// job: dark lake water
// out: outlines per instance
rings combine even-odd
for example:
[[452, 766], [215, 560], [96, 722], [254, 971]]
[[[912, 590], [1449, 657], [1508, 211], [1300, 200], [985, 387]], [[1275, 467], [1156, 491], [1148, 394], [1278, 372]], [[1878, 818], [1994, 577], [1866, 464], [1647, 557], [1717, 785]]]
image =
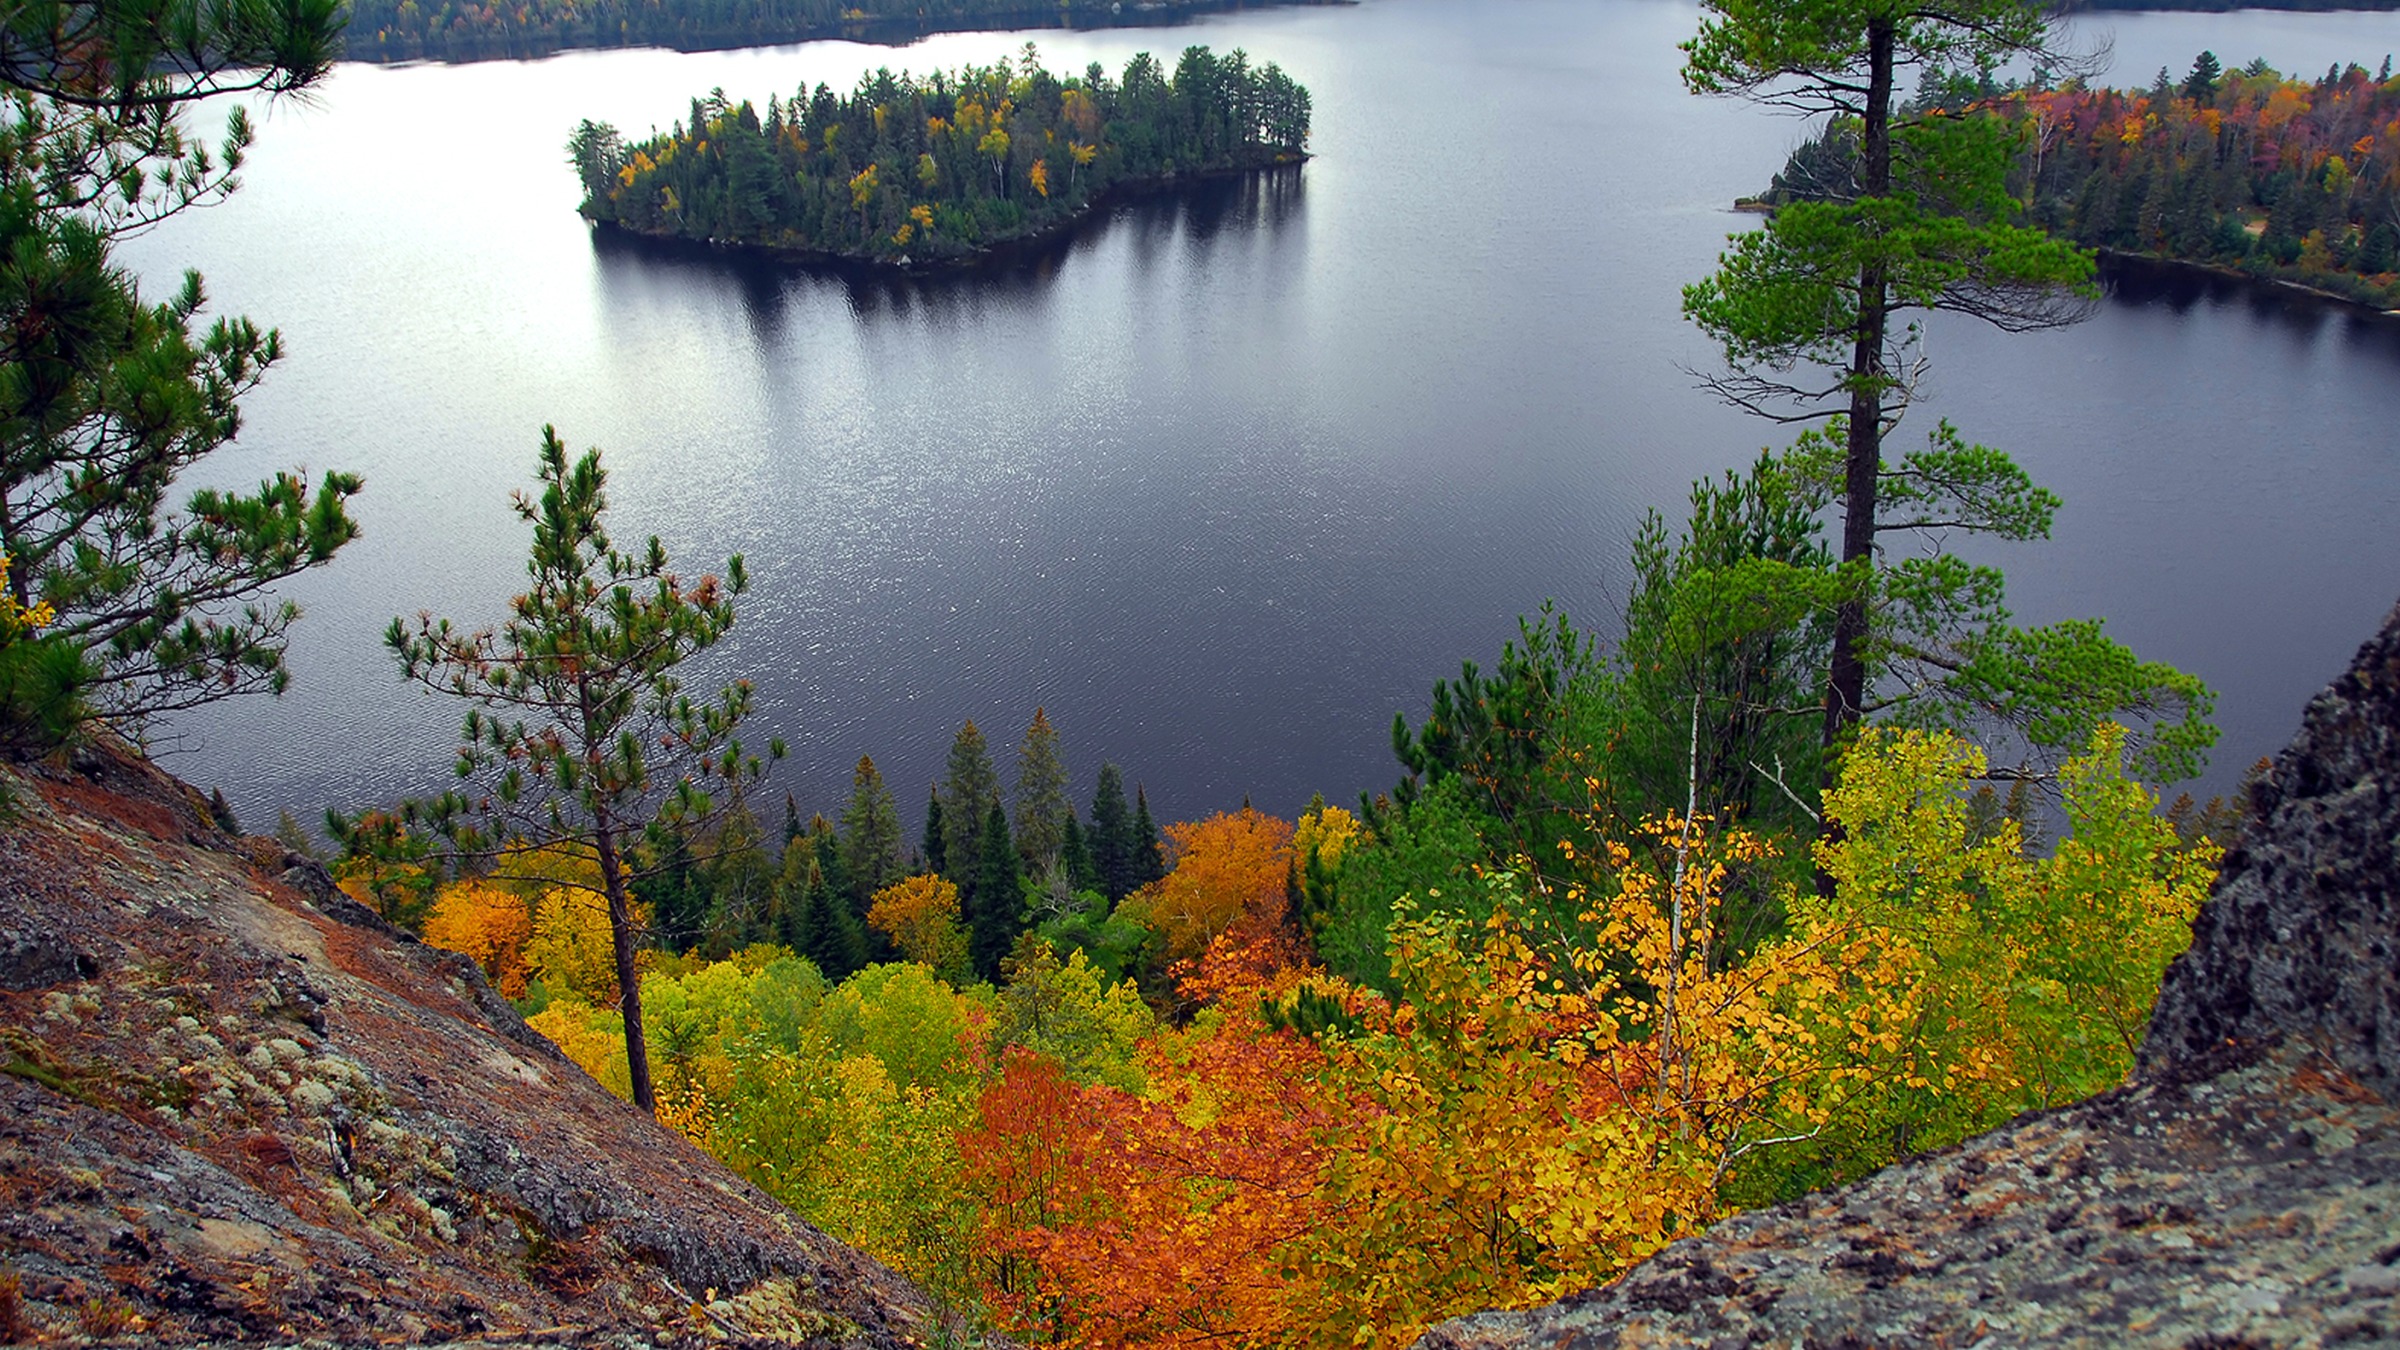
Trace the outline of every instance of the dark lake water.
[[[339, 69], [311, 103], [267, 112], [239, 196], [139, 240], [131, 259], [155, 283], [198, 266], [218, 307], [281, 327], [291, 355], [247, 403], [243, 437], [208, 465], [211, 481], [244, 482], [292, 462], [362, 471], [364, 538], [302, 584], [292, 693], [186, 716], [160, 738], [177, 773], [224, 789], [251, 828], [439, 784], [460, 709], [402, 686], [378, 636], [395, 613], [492, 620], [521, 580], [525, 541], [506, 494], [529, 479], [540, 425], [607, 452], [619, 536], [655, 531], [693, 572], [745, 552], [755, 580], [734, 639], [704, 671], [756, 681], [760, 727], [791, 742], [776, 779], [808, 808], [837, 809], [858, 754], [872, 753], [913, 812], [964, 717], [1007, 752], [1039, 703], [1060, 727], [1081, 797], [1102, 757], [1117, 759], [1168, 820], [1253, 801], [1277, 812], [1389, 785], [1388, 723], [1466, 656], [1486, 660], [1546, 596], [1607, 632], [1627, 586], [1626, 541], [1646, 508], [1676, 508], [1691, 478], [1744, 462], [1775, 432], [1709, 401], [1682, 371], [1712, 359], [1676, 304], [1741, 219], [1726, 204], [1763, 184], [1803, 128], [1746, 106], [1685, 96], [1675, 53], [1698, 11], [1674, 0], [1371, 0], [1356, 7], [1245, 11], [1170, 30], [943, 35], [900, 50], [833, 43], [727, 53], [583, 52], [530, 63]], [[2222, 692], [2215, 789], [2290, 735], [2302, 706], [2400, 593], [2400, 322], [2235, 284], [2142, 274], [2077, 329], [2018, 338], [1936, 321], [1934, 397], [1916, 413], [2010, 450], [2067, 499], [2054, 542], [2001, 553], [2023, 619], [2100, 615], [2140, 652], [2198, 672]], [[1054, 70], [1203, 42], [1280, 62], [1315, 92], [1317, 158], [1299, 172], [1124, 208], [1062, 246], [996, 275], [865, 282], [592, 239], [560, 146], [578, 117], [663, 128], [711, 86], [755, 100], [884, 64], [921, 70], [1008, 55], [1032, 35]], [[2300, 72], [2400, 49], [2400, 15], [2243, 13], [2113, 18], [2120, 83], [2187, 66], [2199, 47]]]

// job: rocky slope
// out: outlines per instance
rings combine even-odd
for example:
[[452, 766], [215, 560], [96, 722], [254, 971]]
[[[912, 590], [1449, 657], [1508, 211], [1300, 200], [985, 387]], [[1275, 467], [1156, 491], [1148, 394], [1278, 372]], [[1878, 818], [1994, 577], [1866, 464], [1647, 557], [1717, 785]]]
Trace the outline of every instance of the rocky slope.
[[2132, 1083], [2081, 1106], [2027, 1117], [1954, 1149], [1893, 1167], [1855, 1186], [1732, 1219], [1663, 1251], [1613, 1285], [1539, 1310], [1458, 1318], [1427, 1333], [1418, 1350], [1585, 1350], [1649, 1346], [1796, 1347], [2080, 1345], [2210, 1347], [2400, 1345], [2400, 945], [2400, 608], [2342, 676], [2310, 705], [2301, 731], [2255, 796], [2256, 819], [2196, 922], [2194, 945], [2170, 970]]
[[90, 754], [71, 767], [0, 767], [0, 1084], [0, 1342], [85, 1336], [153, 1343], [311, 1339], [393, 1343], [473, 1337], [598, 1344], [693, 1339], [849, 1343], [865, 1350], [921, 1345], [941, 1332], [923, 1296], [897, 1276], [826, 1237], [603, 1090], [527, 1027], [467, 960], [420, 945], [330, 889], [319, 871], [265, 841], [224, 838], [185, 786], [138, 762]]

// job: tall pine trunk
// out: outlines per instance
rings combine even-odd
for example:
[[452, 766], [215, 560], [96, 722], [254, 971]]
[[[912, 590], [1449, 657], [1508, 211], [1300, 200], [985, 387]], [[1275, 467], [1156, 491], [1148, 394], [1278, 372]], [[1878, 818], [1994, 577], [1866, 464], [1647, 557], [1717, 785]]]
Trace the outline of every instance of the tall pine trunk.
[[[1884, 358], [1888, 323], [1888, 280], [1882, 263], [1872, 258], [1861, 268], [1853, 351], [1848, 377], [1850, 389], [1846, 450], [1842, 563], [1872, 558], [1875, 543], [1885, 380]], [[1869, 624], [1867, 597], [1845, 600], [1837, 611], [1829, 669], [1823, 736], [1828, 751], [1860, 720], [1866, 699], [1867, 670], [1863, 651]], [[1870, 85], [1863, 113], [1862, 159], [1857, 191], [1864, 200], [1890, 193], [1889, 121], [1893, 88], [1895, 31], [1890, 19], [1876, 19], [1869, 24]], [[1826, 762], [1827, 783], [1830, 787], [1835, 764], [1829, 755]]]
[[[1888, 279], [1881, 259], [1871, 258], [1861, 267], [1853, 351], [1848, 376], [1850, 395], [1846, 438], [1842, 563], [1872, 569], [1877, 517], [1885, 378], [1884, 359], [1888, 320]], [[1863, 718], [1868, 674], [1863, 649], [1869, 631], [1869, 596], [1845, 599], [1836, 611], [1824, 712], [1822, 784], [1830, 792], [1840, 772], [1836, 753], [1843, 738]], [[1889, 122], [1893, 83], [1895, 32], [1891, 19], [1879, 17], [1869, 23], [1870, 81], [1863, 114], [1861, 163], [1857, 189], [1862, 200], [1882, 197], [1890, 192]], [[1835, 891], [1834, 877], [1820, 865], [1814, 876], [1816, 892], [1829, 899]], [[1841, 827], [1827, 820], [1819, 827], [1828, 840], [1839, 840]]]
[[617, 828], [613, 818], [603, 809], [596, 821], [598, 863], [609, 912], [613, 953], [622, 1016], [632, 1099], [636, 1105], [655, 1118], [657, 1103], [648, 1060], [636, 955], [636, 933], [616, 838]]

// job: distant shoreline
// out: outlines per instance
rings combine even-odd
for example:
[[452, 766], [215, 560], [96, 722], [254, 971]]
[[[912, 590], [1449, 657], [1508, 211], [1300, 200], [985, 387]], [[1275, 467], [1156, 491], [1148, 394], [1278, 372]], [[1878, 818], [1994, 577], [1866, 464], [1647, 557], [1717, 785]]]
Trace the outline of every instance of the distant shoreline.
[[1261, 9], [1356, 6], [1362, 0], [1144, 0], [1107, 9], [1062, 11], [1058, 4], [1027, 3], [1024, 7], [950, 23], [895, 19], [874, 19], [794, 26], [766, 33], [723, 33], [694, 35], [688, 40], [649, 36], [604, 40], [596, 33], [543, 34], [491, 39], [463, 38], [434, 46], [420, 39], [401, 44], [378, 43], [373, 31], [346, 33], [341, 61], [380, 66], [473, 64], [488, 61], [541, 59], [567, 52], [648, 49], [693, 53], [746, 50], [833, 39], [897, 48], [937, 34], [1042, 30], [1087, 31], [1175, 26], [1206, 15]]
[[2388, 309], [2372, 302], [2286, 278], [2259, 275], [2228, 265], [2136, 251], [2103, 248], [2095, 250], [2104, 263], [2200, 273], [2251, 286], [2290, 292], [2346, 307], [2361, 313], [2387, 319], [2400, 320], [2400, 309]]

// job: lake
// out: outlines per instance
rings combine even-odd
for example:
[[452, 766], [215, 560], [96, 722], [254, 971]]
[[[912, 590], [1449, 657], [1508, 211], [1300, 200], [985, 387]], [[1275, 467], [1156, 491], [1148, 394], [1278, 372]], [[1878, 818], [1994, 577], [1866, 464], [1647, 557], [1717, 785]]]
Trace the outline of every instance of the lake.
[[[460, 708], [402, 685], [379, 637], [390, 617], [424, 610], [489, 623], [522, 581], [526, 537], [507, 495], [530, 480], [541, 425], [605, 450], [620, 541], [655, 531], [688, 572], [743, 552], [755, 580], [734, 637], [697, 674], [757, 683], [757, 727], [791, 743], [774, 781], [808, 809], [839, 810], [857, 756], [872, 753], [913, 817], [962, 718], [986, 728], [1006, 774], [1036, 704], [1060, 727], [1080, 799], [1104, 756], [1144, 783], [1162, 820], [1254, 803], [1280, 813], [1390, 785], [1389, 722], [1468, 656], [1484, 663], [1547, 596], [1606, 634], [1628, 587], [1627, 540], [1648, 508], [1678, 514], [1689, 480], [1747, 462], [1777, 431], [1711, 401], [1689, 376], [1714, 356], [1676, 307], [1804, 127], [1745, 105], [1684, 94], [1675, 50], [1699, 12], [1678, 0], [1372, 0], [1354, 7], [1238, 11], [1174, 29], [941, 35], [898, 50], [834, 42], [724, 53], [583, 52], [523, 63], [338, 69], [308, 101], [267, 110], [236, 198], [169, 222], [126, 252], [154, 289], [197, 266], [216, 306], [281, 328], [290, 355], [246, 402], [242, 437], [206, 464], [206, 482], [247, 483], [293, 462], [363, 472], [362, 539], [290, 591], [305, 604], [286, 698], [227, 702], [162, 727], [157, 748], [179, 775], [225, 791], [249, 829], [444, 783]], [[2009, 450], [2067, 500], [2053, 542], [1999, 550], [2023, 620], [2101, 615], [2115, 635], [2214, 684], [2225, 736], [2204, 787], [2220, 791], [2292, 733], [2301, 708], [2400, 594], [2400, 321], [2187, 273], [2137, 272], [2082, 326], [2024, 337], [1936, 319], [1934, 392], [1912, 415]], [[578, 118], [663, 129], [713, 86], [756, 101], [886, 64], [919, 71], [1004, 57], [1031, 38], [1055, 71], [1203, 42], [1280, 63], [1315, 94], [1315, 159], [1301, 170], [1126, 207], [1038, 256], [994, 274], [864, 281], [592, 237], [561, 147]], [[2303, 73], [2400, 49], [2400, 14], [2112, 15], [2116, 84], [2185, 69], [2201, 47]]]

